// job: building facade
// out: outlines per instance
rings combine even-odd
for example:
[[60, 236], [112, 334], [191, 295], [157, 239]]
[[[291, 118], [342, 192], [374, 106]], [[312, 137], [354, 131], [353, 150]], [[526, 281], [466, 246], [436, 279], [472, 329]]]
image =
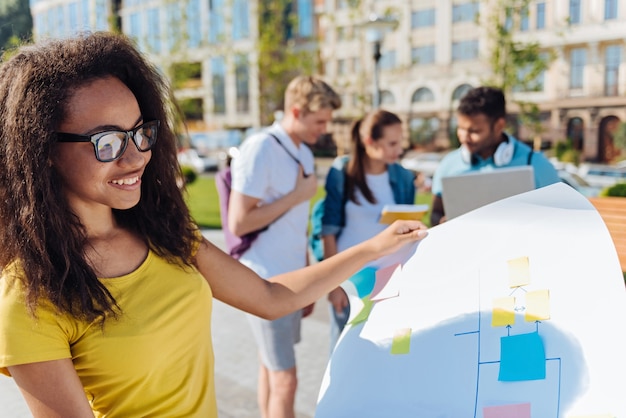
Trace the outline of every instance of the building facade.
[[[434, 149], [448, 147], [455, 140], [455, 110], [459, 99], [469, 88], [483, 84], [493, 72], [488, 64], [490, 43], [486, 20], [498, 0], [469, 1], [465, 0], [365, 0], [358, 2], [346, 0], [327, 0], [320, 18], [320, 32], [323, 36], [320, 47], [327, 78], [344, 92], [344, 106], [340, 112], [341, 119], [349, 120], [371, 107], [371, 86], [373, 82], [374, 60], [364, 31], [359, 25], [371, 14], [397, 16], [398, 27], [384, 36], [381, 51], [379, 83], [383, 107], [400, 114], [406, 123], [406, 131], [412, 145]], [[569, 139], [581, 155], [581, 160], [607, 162], [617, 155], [612, 139], [612, 133], [621, 121], [626, 121], [626, 67], [624, 63], [626, 40], [626, 4], [617, 0], [532, 0], [526, 9], [514, 16], [516, 23], [514, 38], [521, 42], [538, 42], [555, 56], [547, 71], [537, 77], [536, 88], [528, 92], [516, 91], [508, 100], [509, 113], [515, 114], [517, 110], [515, 100], [537, 103], [542, 126], [541, 139], [552, 144]], [[514, 126], [514, 133], [529, 142], [536, 140], [525, 126]], [[348, 141], [345, 127], [337, 126], [344, 141]]]
[[[237, 0], [31, 0], [31, 10], [34, 20], [34, 40], [50, 37], [65, 37], [87, 30], [118, 30], [132, 37], [141, 49], [170, 79], [178, 102], [186, 117], [189, 131], [211, 131], [229, 129], [243, 130], [261, 127], [258, 57], [259, 25], [259, 1]], [[289, 30], [300, 36], [311, 39], [317, 31], [313, 0], [296, 0], [290, 7], [297, 16], [297, 25]]]
[[[343, 103], [332, 129], [340, 150], [348, 149], [350, 123], [372, 107], [374, 64], [372, 49], [362, 25], [371, 13], [397, 17], [397, 26], [382, 39], [378, 83], [382, 107], [397, 113], [403, 118], [410, 146], [439, 149], [453, 145], [455, 138], [455, 111], [459, 98], [471, 87], [484, 84], [493, 72], [489, 64], [490, 38], [485, 20], [498, 0], [293, 0], [292, 9], [298, 17], [295, 31], [308, 38], [317, 40], [321, 74], [342, 93]], [[259, 0], [31, 0], [35, 38], [69, 36], [81, 30], [104, 30], [117, 28], [135, 39], [142, 50], [170, 77], [191, 130], [204, 131], [261, 127], [259, 56]], [[626, 4], [617, 0], [531, 0], [528, 8], [515, 16], [515, 38], [522, 42], [538, 42], [555, 57], [546, 71], [538, 76], [534, 91], [516, 91], [508, 98], [509, 112], [516, 115], [516, 100], [537, 103], [543, 128], [539, 140], [552, 144], [569, 139], [584, 161], [609, 162], [617, 155], [611, 134], [626, 117]], [[514, 133], [527, 142], [539, 139], [525, 126], [513, 124]]]

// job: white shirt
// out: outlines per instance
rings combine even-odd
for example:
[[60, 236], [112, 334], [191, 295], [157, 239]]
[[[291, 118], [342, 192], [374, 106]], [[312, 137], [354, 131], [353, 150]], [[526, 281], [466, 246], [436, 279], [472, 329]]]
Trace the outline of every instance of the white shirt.
[[392, 189], [389, 180], [389, 175], [386, 170], [384, 173], [375, 175], [366, 174], [366, 181], [375, 198], [378, 203], [373, 204], [366, 200], [358, 188], [355, 193], [359, 206], [351, 200], [347, 201], [345, 205], [345, 224], [337, 240], [337, 250], [340, 252], [372, 237], [386, 228], [387, 225], [379, 223], [380, 216], [384, 205], [395, 203]]
[[[287, 152], [300, 161], [306, 173], [314, 173], [314, 159], [311, 150], [305, 145], [296, 146], [279, 123], [274, 123], [268, 130], [277, 136], [287, 150], [265, 131], [254, 135], [246, 139], [241, 146], [239, 155], [233, 159], [231, 166], [232, 174], [232, 190], [261, 200], [261, 204], [268, 204], [282, 197], [294, 189], [300, 167]], [[294, 206], [272, 223], [267, 230], [261, 233], [250, 249], [243, 254], [240, 261], [264, 278], [305, 267], [307, 248], [307, 231], [309, 211], [309, 201]]]

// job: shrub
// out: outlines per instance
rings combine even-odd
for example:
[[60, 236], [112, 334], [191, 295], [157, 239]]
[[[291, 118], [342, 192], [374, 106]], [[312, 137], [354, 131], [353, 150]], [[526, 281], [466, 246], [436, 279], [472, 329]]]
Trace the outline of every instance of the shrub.
[[618, 183], [614, 185], [603, 189], [601, 194], [602, 196], [621, 197], [626, 197], [626, 183]]
[[183, 175], [184, 183], [188, 185], [193, 183], [197, 179], [198, 175], [194, 169], [192, 167], [188, 166], [182, 166], [181, 169]]

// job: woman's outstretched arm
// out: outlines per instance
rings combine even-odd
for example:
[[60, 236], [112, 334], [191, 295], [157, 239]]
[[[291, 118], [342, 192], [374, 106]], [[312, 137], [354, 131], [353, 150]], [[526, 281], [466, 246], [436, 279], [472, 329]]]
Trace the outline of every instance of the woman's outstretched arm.
[[237, 308], [267, 319], [275, 319], [302, 308], [318, 299], [329, 292], [360, 269], [367, 263], [381, 257], [392, 253], [427, 236], [427, 227], [419, 221], [396, 221], [378, 235], [321, 262], [305, 268], [278, 275], [266, 280], [261, 279], [258, 275], [205, 240], [198, 252], [196, 260], [197, 267], [209, 283], [216, 298]]

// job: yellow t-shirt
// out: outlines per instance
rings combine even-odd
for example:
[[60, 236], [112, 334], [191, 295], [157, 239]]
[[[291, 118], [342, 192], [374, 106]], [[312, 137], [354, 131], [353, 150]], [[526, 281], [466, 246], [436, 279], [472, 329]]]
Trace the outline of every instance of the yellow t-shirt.
[[145, 416], [190, 417], [217, 417], [214, 384], [214, 358], [210, 330], [212, 302], [211, 288], [201, 274], [192, 268], [183, 268], [169, 263], [150, 251], [146, 259], [138, 269], [125, 276], [102, 280], [120, 306], [122, 313], [118, 319], [108, 319], [102, 328], [99, 323], [86, 323], [78, 321], [66, 314], [57, 314], [49, 303], [42, 302], [38, 308], [36, 320], [25, 309], [22, 281], [16, 279], [16, 269], [6, 269], [0, 278], [0, 372], [8, 375], [7, 366], [67, 358], [71, 358], [96, 417], [132, 417]]

